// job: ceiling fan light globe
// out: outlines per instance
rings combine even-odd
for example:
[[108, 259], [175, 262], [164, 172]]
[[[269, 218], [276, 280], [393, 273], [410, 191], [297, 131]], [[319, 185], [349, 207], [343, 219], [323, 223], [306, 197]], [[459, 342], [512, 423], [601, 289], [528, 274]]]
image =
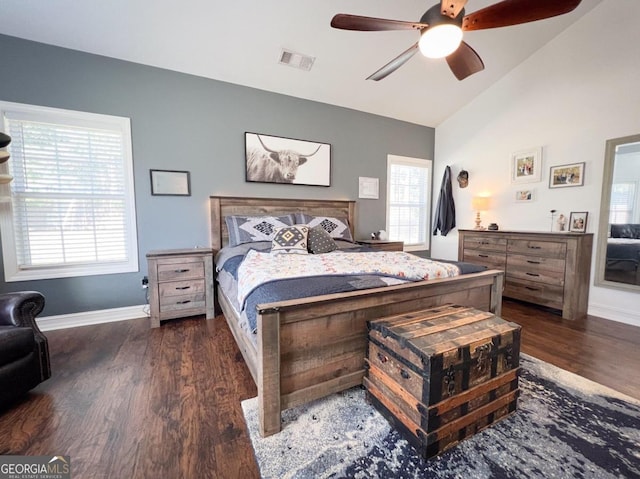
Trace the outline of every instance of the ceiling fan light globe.
[[450, 24], [444, 24], [431, 27], [423, 32], [419, 41], [419, 49], [424, 56], [430, 58], [443, 58], [456, 51], [462, 41], [463, 33], [459, 26]]

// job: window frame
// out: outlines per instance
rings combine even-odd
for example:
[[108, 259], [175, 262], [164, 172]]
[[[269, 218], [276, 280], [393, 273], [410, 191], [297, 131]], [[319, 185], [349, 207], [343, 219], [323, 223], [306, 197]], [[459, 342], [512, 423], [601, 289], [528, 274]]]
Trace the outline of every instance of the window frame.
[[430, 233], [431, 207], [432, 185], [433, 161], [427, 159], [401, 156], [388, 154], [387, 157], [387, 168], [386, 229], [389, 233], [390, 229], [391, 191], [391, 171], [392, 165], [396, 165], [415, 166], [426, 169], [427, 173], [425, 189], [425, 201], [424, 205], [426, 217], [425, 218], [424, 242], [412, 244], [404, 242], [404, 251], [422, 251], [430, 249], [430, 242], [431, 238]]
[[[0, 129], [7, 131], [6, 114], [25, 118], [32, 117], [32, 121], [39, 121], [62, 125], [68, 125], [79, 127], [107, 129], [120, 132], [122, 139], [122, 149], [124, 164], [124, 177], [123, 182], [125, 207], [124, 216], [128, 232], [125, 239], [128, 259], [124, 261], [69, 264], [60, 263], [53, 265], [21, 267], [18, 264], [14, 231], [13, 200], [10, 184], [0, 185], [0, 196], [9, 199], [0, 202], [0, 236], [2, 240], [2, 252], [5, 282], [12, 282], [109, 274], [139, 272], [136, 212], [131, 131], [131, 123], [130, 118], [47, 107], [0, 101]], [[11, 159], [0, 166], [0, 172], [8, 174]]]

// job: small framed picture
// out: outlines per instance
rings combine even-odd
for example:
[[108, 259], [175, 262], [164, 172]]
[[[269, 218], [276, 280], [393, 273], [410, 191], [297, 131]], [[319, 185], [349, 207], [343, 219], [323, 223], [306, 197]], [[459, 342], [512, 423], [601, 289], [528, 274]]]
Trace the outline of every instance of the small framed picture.
[[580, 186], [584, 186], [584, 174], [585, 162], [553, 166], [550, 169], [549, 188], [558, 188]]
[[541, 181], [542, 165], [542, 147], [537, 147], [526, 150], [519, 151], [512, 154], [511, 161], [511, 183], [524, 183], [537, 182]]
[[187, 171], [161, 170], [150, 170], [151, 188], [151, 194], [155, 196], [161, 195], [176, 196], [190, 196], [190, 173]]
[[535, 198], [535, 190], [531, 189], [522, 189], [524, 190], [520, 190], [516, 191], [515, 196], [515, 201], [525, 203], [533, 201]]
[[575, 232], [582, 233], [586, 232], [588, 212], [571, 212], [569, 222], [569, 232]]
[[379, 199], [379, 178], [359, 177], [359, 198], [366, 199]]

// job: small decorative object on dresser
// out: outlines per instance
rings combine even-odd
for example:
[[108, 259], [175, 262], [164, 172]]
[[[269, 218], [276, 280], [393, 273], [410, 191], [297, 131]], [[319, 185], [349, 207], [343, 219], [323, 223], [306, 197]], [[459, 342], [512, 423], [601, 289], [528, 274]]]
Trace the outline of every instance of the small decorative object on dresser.
[[459, 230], [459, 260], [484, 265], [492, 269], [505, 270], [505, 281], [504, 296], [525, 301], [560, 310], [564, 319], [579, 319], [587, 314], [593, 234], [578, 234], [570, 232], [554, 232], [550, 233], [538, 232]]
[[147, 255], [149, 284], [150, 324], [152, 328], [159, 327], [162, 320], [198, 315], [205, 315], [207, 319], [213, 319], [214, 315], [213, 262], [213, 250], [209, 248], [194, 248], [192, 249], [181, 249], [150, 251]]
[[588, 212], [571, 212], [570, 214], [569, 227], [569, 231], [581, 233], [585, 233], [586, 231]]

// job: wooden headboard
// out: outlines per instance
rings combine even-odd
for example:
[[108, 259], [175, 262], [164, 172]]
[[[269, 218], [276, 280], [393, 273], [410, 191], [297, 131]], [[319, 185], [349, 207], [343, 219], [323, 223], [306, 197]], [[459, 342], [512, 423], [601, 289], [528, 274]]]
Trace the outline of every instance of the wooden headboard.
[[298, 199], [261, 198], [218, 196], [210, 196], [211, 229], [211, 246], [214, 250], [218, 250], [227, 245], [229, 236], [224, 217], [232, 215], [247, 215], [256, 216], [261, 215], [276, 216], [291, 213], [304, 213], [316, 216], [347, 217], [352, 234], [355, 238], [354, 228], [355, 222], [355, 201], [349, 200], [320, 200]]

